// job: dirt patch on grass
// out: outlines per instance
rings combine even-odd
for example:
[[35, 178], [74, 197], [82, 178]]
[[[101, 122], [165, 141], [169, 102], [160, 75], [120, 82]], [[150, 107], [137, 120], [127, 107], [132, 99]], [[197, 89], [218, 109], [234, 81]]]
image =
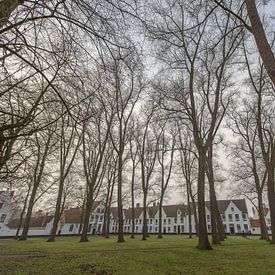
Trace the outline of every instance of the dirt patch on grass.
[[90, 274], [99, 275], [111, 275], [112, 273], [104, 268], [103, 266], [94, 264], [84, 263], [86, 264], [80, 264], [79, 266], [79, 270], [80, 268], [81, 272]]

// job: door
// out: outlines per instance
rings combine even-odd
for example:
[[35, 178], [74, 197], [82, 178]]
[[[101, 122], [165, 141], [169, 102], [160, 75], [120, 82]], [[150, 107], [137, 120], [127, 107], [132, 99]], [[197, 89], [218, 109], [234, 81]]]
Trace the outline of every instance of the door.
[[235, 234], [234, 225], [235, 224], [230, 224], [229, 226], [230, 230], [230, 234], [233, 235]]

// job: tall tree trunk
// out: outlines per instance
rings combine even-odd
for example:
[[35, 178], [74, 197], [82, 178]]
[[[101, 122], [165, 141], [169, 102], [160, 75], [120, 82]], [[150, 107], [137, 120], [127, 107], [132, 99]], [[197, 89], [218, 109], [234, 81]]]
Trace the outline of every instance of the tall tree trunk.
[[258, 208], [260, 224], [261, 232], [261, 239], [264, 240], [268, 240], [270, 241], [266, 224], [264, 215], [263, 204], [262, 197], [262, 193], [258, 193]]
[[199, 222], [198, 231], [199, 235], [198, 248], [204, 250], [208, 250], [212, 249], [208, 239], [207, 228], [206, 223], [205, 202], [205, 183], [206, 161], [206, 154], [204, 146], [200, 146], [198, 151], [198, 212]]
[[147, 216], [147, 192], [144, 192], [143, 201], [143, 219], [142, 236], [142, 240], [147, 240], [148, 233]]
[[192, 192], [191, 188], [189, 189], [190, 193], [190, 197], [192, 202], [193, 207], [192, 209], [194, 213], [195, 228], [196, 232], [196, 236], [198, 236], [198, 226], [199, 228], [198, 216], [197, 211], [195, 198]]
[[24, 201], [24, 203], [23, 208], [20, 214], [19, 222], [15, 237], [15, 239], [17, 239], [20, 232], [21, 227], [22, 225], [23, 217], [25, 213], [27, 206], [29, 195], [31, 189], [31, 185], [29, 185], [26, 197]]
[[135, 238], [134, 229], [135, 231], [135, 200], [134, 191], [135, 175], [135, 165], [133, 164], [132, 174], [131, 191], [131, 221], [132, 225], [131, 232], [131, 238]]
[[256, 0], [245, 0], [247, 12], [250, 20], [251, 26], [250, 30], [253, 35], [255, 39], [256, 43], [258, 49], [264, 65], [267, 72], [274, 85], [275, 85], [275, 59], [270, 45], [267, 39], [264, 28], [257, 10], [256, 4]]
[[[118, 233], [118, 237], [117, 242], [122, 243], [120, 242], [125, 242], [124, 238], [123, 229], [123, 213], [122, 194], [122, 173], [123, 163], [122, 154], [122, 150], [119, 150], [118, 159], [118, 191], [117, 189], [118, 195]], [[122, 148], [122, 145], [119, 147]]]
[[131, 214], [131, 238], [135, 238], [135, 206], [133, 189], [132, 188], [132, 192], [131, 194], [132, 198], [131, 203], [132, 203]]
[[93, 205], [93, 194], [90, 189], [88, 195], [87, 193], [86, 208], [84, 213], [84, 217], [82, 233], [80, 238], [80, 242], [88, 242], [88, 232], [90, 217], [91, 210]]
[[47, 242], [54, 242], [55, 240], [56, 235], [59, 223], [62, 205], [62, 197], [64, 186], [64, 182], [63, 173], [60, 178], [59, 185], [57, 200], [55, 210], [55, 214], [53, 224], [53, 228], [52, 228], [50, 236]]
[[[116, 175], [114, 170], [113, 177], [113, 182], [112, 182], [110, 194], [109, 199], [107, 206], [107, 217], [106, 230], [106, 234], [105, 238], [109, 238], [110, 232], [110, 208], [112, 203], [113, 193], [116, 179]], [[116, 168], [116, 165], [115, 166]]]
[[162, 233], [162, 210], [163, 200], [163, 196], [160, 197], [159, 208], [159, 214], [158, 221], [159, 219], [158, 228], [158, 239], [163, 238]]
[[192, 221], [191, 212], [190, 197], [190, 192], [189, 190], [190, 186], [189, 184], [191, 183], [186, 183], [187, 189], [187, 202], [188, 212], [188, 216], [189, 232], [189, 238], [192, 238]]
[[218, 234], [217, 224], [216, 220], [217, 221], [216, 217], [218, 209], [216, 209], [215, 200], [216, 199], [214, 195], [215, 195], [215, 192], [213, 184], [209, 182], [210, 203], [211, 221], [211, 230], [212, 240], [212, 244], [220, 244], [220, 240]]
[[28, 239], [27, 238], [28, 232], [30, 224], [32, 213], [33, 208], [36, 194], [38, 186], [38, 184], [35, 184], [33, 187], [30, 198], [28, 207], [26, 216], [22, 233], [19, 239], [20, 241]]
[[[267, 190], [268, 196], [270, 213], [272, 237], [271, 243], [274, 244], [275, 244], [275, 198], [274, 179], [274, 169], [273, 162], [275, 162], [271, 160], [268, 166], [268, 177], [267, 181], [268, 191]], [[270, 158], [274, 158], [273, 156]]]
[[220, 214], [218, 205], [216, 197], [215, 186], [214, 174], [213, 167], [213, 146], [212, 143], [209, 147], [208, 151], [207, 160], [207, 173], [209, 185], [210, 208], [211, 216], [211, 223], [212, 239], [212, 243], [215, 244], [220, 244], [220, 241], [225, 239], [224, 238], [225, 234], [223, 224], [221, 218], [221, 214]]
[[84, 217], [85, 211], [85, 206], [87, 197], [85, 198], [84, 199], [82, 205], [81, 216], [81, 220], [78, 231], [78, 234], [81, 234], [83, 226]]

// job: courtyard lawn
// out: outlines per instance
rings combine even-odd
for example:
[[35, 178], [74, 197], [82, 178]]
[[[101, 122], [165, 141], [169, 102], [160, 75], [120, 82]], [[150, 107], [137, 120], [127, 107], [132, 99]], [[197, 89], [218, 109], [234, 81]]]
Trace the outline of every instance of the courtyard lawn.
[[201, 251], [195, 248], [197, 242], [196, 238], [190, 239], [186, 236], [166, 236], [159, 240], [153, 235], [146, 241], [141, 241], [141, 236], [131, 239], [125, 235], [126, 243], [117, 243], [115, 235], [108, 239], [98, 237], [90, 237], [89, 243], [79, 243], [79, 237], [58, 237], [55, 243], [47, 243], [45, 238], [30, 238], [26, 241], [18, 241], [11, 239], [0, 239], [0, 274], [207, 274], [211, 273], [218, 274], [275, 274], [275, 246], [259, 240], [258, 237], [230, 237], [221, 245], [216, 245], [212, 251]]

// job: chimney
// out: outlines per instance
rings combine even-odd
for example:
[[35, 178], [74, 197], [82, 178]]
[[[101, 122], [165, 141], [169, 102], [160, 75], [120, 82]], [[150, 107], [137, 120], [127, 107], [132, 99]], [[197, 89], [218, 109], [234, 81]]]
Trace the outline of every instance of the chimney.
[[136, 203], [136, 208], [139, 208], [140, 207], [140, 203]]

